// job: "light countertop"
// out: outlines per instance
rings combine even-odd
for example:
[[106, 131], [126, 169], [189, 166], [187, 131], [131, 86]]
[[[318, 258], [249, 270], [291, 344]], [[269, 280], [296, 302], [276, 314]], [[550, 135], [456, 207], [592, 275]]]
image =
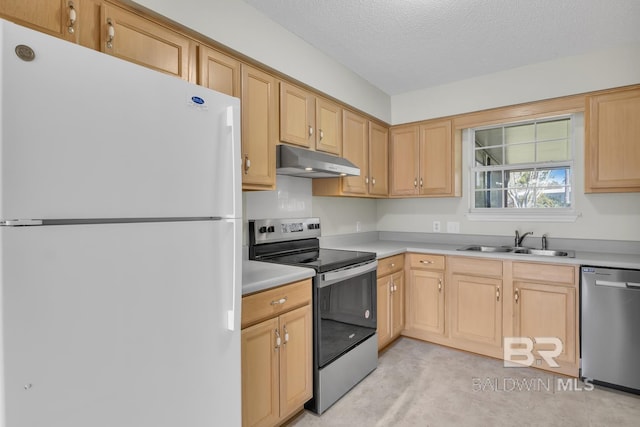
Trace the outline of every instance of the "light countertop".
[[416, 242], [377, 240], [368, 242], [362, 242], [353, 244], [345, 243], [331, 245], [331, 249], [339, 249], [376, 252], [378, 259], [406, 252], [425, 253], [448, 255], [481, 257], [497, 259], [506, 259], [524, 261], [531, 261], [561, 264], [585, 265], [618, 268], [640, 269], [640, 255], [634, 254], [605, 253], [582, 251], [575, 251], [575, 258], [526, 255], [500, 252], [496, 253], [465, 251], [458, 251], [457, 249], [466, 245]]
[[[640, 255], [601, 252], [575, 251], [575, 258], [525, 255], [502, 253], [470, 252], [456, 250], [465, 245], [422, 242], [415, 242], [384, 240], [375, 240], [363, 242], [351, 243], [347, 240], [339, 243], [333, 243], [322, 247], [334, 249], [374, 252], [379, 259], [407, 252], [439, 254], [452, 256], [465, 256], [524, 261], [541, 262], [560, 264], [583, 265], [617, 268], [640, 269]], [[308, 268], [296, 267], [257, 261], [243, 260], [243, 295], [263, 290], [315, 276], [315, 270]]]
[[244, 260], [242, 274], [242, 294], [244, 295], [263, 290], [312, 277], [315, 275], [315, 270], [309, 268], [297, 267], [257, 261]]

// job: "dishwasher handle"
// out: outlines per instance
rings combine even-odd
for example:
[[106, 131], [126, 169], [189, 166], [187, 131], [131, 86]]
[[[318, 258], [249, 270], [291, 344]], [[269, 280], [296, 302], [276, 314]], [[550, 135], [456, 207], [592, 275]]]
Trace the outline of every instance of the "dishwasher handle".
[[617, 288], [624, 289], [629, 289], [640, 290], [640, 283], [630, 282], [614, 281], [596, 280], [595, 283], [596, 286], [601, 286]]

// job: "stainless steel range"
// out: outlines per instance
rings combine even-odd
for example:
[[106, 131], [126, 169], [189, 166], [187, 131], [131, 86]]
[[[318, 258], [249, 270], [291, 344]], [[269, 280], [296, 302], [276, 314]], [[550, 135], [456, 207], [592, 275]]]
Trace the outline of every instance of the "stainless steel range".
[[320, 248], [318, 238], [321, 234], [319, 218], [249, 220], [249, 259], [312, 268], [317, 271], [313, 281], [314, 352], [314, 397], [305, 407], [319, 414], [323, 412], [377, 367], [377, 321], [376, 278], [377, 262], [375, 253]]

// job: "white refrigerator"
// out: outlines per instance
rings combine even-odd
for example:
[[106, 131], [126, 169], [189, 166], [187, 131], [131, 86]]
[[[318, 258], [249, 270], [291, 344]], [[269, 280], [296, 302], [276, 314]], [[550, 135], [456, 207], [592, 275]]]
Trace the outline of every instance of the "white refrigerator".
[[164, 427], [235, 426], [241, 424], [240, 331], [241, 265], [241, 212], [239, 100], [127, 62], [0, 20], [0, 305], [0, 427]]

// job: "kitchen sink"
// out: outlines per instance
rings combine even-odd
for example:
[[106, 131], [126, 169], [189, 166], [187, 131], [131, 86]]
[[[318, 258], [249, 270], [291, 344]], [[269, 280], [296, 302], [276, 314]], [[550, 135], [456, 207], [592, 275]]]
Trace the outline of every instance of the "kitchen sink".
[[513, 252], [514, 254], [537, 255], [542, 256], [563, 257], [567, 257], [571, 258], [575, 257], [574, 251], [556, 250], [539, 249], [521, 248], [518, 249], [514, 249]]
[[540, 249], [521, 247], [497, 246], [471, 245], [456, 249], [459, 251], [481, 252], [490, 253], [510, 253], [520, 255], [549, 256], [547, 257], [566, 257], [571, 258], [575, 257], [575, 253], [573, 251], [563, 250], [556, 250]]
[[513, 248], [501, 246], [488, 246], [476, 245], [467, 246], [456, 250], [463, 251], [467, 251], [488, 252], [512, 252]]

